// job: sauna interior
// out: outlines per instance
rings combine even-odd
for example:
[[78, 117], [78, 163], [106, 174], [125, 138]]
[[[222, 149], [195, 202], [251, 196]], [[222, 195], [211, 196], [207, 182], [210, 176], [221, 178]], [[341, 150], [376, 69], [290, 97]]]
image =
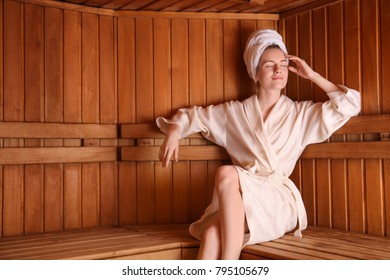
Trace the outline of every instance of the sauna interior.
[[[301, 192], [307, 210], [309, 226], [308, 236], [318, 230], [381, 240], [383, 245], [379, 255], [390, 259], [390, 235], [390, 98], [390, 2], [386, 0], [227, 0], [72, 0], [62, 1], [40, 0], [0, 0], [0, 259], [23, 258], [22, 249], [6, 249], [13, 242], [19, 242], [24, 248], [36, 239], [57, 235], [91, 233], [91, 240], [101, 231], [111, 228], [153, 236], [153, 232], [163, 232], [155, 240], [144, 244], [163, 244], [164, 234], [177, 234], [189, 246], [186, 257], [183, 248], [175, 258], [196, 258], [196, 242], [186, 235], [186, 225], [198, 219], [211, 200], [215, 170], [221, 165], [230, 162], [222, 150], [198, 135], [181, 140], [181, 159], [164, 169], [157, 158], [157, 151], [164, 138], [154, 124], [158, 116], [170, 117], [180, 108], [195, 105], [205, 106], [231, 100], [243, 100], [255, 93], [255, 88], [246, 71], [242, 56], [246, 40], [253, 30], [268, 28], [276, 29], [283, 35], [289, 53], [302, 57], [318, 72], [332, 81], [359, 90], [362, 96], [362, 112], [324, 143], [309, 146], [300, 159], [291, 177]], [[290, 74], [285, 94], [294, 100], [326, 101], [328, 96], [310, 82]], [[142, 256], [139, 250], [133, 258], [169, 258], [157, 249]], [[255, 256], [256, 248], [252, 246], [243, 257]], [[60, 258], [60, 255], [42, 253], [42, 258]], [[28, 253], [30, 258], [40, 258], [36, 249]], [[112, 258], [110, 254], [95, 258]], [[269, 259], [273, 255], [258, 255]]]

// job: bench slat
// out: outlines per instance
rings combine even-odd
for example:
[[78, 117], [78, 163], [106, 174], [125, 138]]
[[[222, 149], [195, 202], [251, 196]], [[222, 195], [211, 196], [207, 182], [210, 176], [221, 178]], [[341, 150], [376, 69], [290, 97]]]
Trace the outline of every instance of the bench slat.
[[337, 159], [386, 159], [390, 158], [390, 141], [375, 141], [373, 142], [346, 142], [328, 143], [314, 144], [307, 146], [303, 153], [302, 152], [301, 158], [314, 158]]
[[[381, 115], [373, 115], [352, 117], [343, 127], [338, 130], [333, 133], [335, 134], [360, 134], [369, 133], [390, 132], [390, 114], [383, 114]], [[148, 138], [153, 138], [157, 139], [164, 138], [165, 134], [161, 132], [155, 123], [143, 123], [139, 124], [120, 124], [120, 137], [123, 138], [137, 139]], [[202, 138], [202, 135], [199, 133], [195, 133], [197, 134], [190, 135], [186, 138]]]
[[36, 123], [14, 122], [0, 122], [0, 138], [38, 138], [69, 139], [112, 139], [117, 138], [117, 126], [113, 124], [76, 124], [54, 123]]
[[27, 148], [0, 148], [0, 164], [29, 164], [52, 163], [95, 162], [117, 161], [117, 151], [116, 147], [29, 147]]
[[368, 248], [364, 247], [360, 247], [358, 242], [353, 242], [350, 244], [347, 242], [336, 242], [333, 240], [325, 238], [313, 238], [308, 236], [300, 239], [292, 236], [286, 236], [282, 238], [273, 242], [279, 244], [286, 244], [295, 247], [318, 251], [318, 255], [325, 253], [340, 256], [340, 258], [363, 259], [390, 259], [390, 254], [378, 249]]
[[[202, 146], [180, 146], [179, 151], [179, 160], [222, 160], [229, 159], [228, 155], [224, 149], [218, 146], [212, 145], [206, 145]], [[133, 147], [121, 147], [121, 161], [158, 161], [158, 155], [160, 147], [154, 146], [147, 146], [143, 147], [139, 146]]]
[[390, 132], [390, 114], [383, 114], [379, 115], [372, 115], [352, 117], [346, 124], [333, 134], [353, 134], [357, 133], [357, 134], [385, 132]]

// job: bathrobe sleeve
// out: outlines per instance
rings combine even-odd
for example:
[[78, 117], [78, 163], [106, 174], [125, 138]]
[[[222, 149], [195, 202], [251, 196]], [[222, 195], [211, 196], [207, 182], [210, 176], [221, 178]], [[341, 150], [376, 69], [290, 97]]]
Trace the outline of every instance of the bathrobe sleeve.
[[341, 127], [352, 117], [358, 115], [361, 107], [360, 94], [358, 91], [341, 86], [346, 92], [340, 91], [328, 93], [329, 100], [323, 103], [314, 103], [310, 101], [302, 102], [298, 103], [299, 119], [299, 125], [301, 125], [301, 142], [304, 147], [309, 144], [322, 142], [329, 138], [332, 134], [335, 131]]
[[157, 118], [156, 122], [161, 131], [165, 133], [167, 132], [169, 124], [177, 124], [180, 128], [180, 132], [179, 139], [185, 138], [188, 135], [200, 132], [207, 139], [223, 147], [226, 147], [226, 124], [227, 116], [226, 112], [229, 106], [227, 103], [216, 105], [212, 105], [205, 107], [194, 106], [189, 108], [179, 109], [175, 115], [170, 120], [162, 117]]

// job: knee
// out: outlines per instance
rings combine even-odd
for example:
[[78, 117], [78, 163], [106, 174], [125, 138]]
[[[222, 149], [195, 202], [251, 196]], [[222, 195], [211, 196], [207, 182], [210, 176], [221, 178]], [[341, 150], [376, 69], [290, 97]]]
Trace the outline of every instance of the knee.
[[239, 188], [239, 182], [237, 170], [234, 167], [230, 166], [222, 166], [217, 169], [215, 179], [215, 186], [217, 189], [217, 191], [221, 191], [226, 188], [230, 188], [235, 187]]

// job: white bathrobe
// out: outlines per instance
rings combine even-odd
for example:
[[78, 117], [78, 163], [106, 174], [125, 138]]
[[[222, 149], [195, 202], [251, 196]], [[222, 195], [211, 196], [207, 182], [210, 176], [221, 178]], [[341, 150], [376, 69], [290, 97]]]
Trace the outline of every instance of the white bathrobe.
[[[180, 128], [180, 139], [200, 131], [204, 137], [225, 148], [238, 172], [249, 233], [245, 235], [243, 246], [276, 239], [295, 229], [295, 235], [301, 236], [301, 231], [307, 227], [306, 213], [300, 193], [292, 181], [288, 178], [292, 172], [296, 163], [304, 149], [309, 144], [325, 141], [336, 130], [346, 123], [351, 116], [357, 115], [360, 111], [360, 95], [357, 91], [343, 87], [344, 91], [328, 93], [329, 100], [323, 103], [314, 103], [310, 101], [295, 102], [282, 94], [265, 121], [263, 120], [257, 95], [252, 96], [242, 102], [234, 101], [223, 103], [215, 106], [201, 107], [194, 106], [186, 109], [180, 109], [171, 120], [163, 118], [157, 118], [157, 124], [162, 131], [166, 133], [169, 124], [176, 123]], [[212, 202], [207, 208], [201, 220], [219, 210], [218, 197], [214, 191]]]

